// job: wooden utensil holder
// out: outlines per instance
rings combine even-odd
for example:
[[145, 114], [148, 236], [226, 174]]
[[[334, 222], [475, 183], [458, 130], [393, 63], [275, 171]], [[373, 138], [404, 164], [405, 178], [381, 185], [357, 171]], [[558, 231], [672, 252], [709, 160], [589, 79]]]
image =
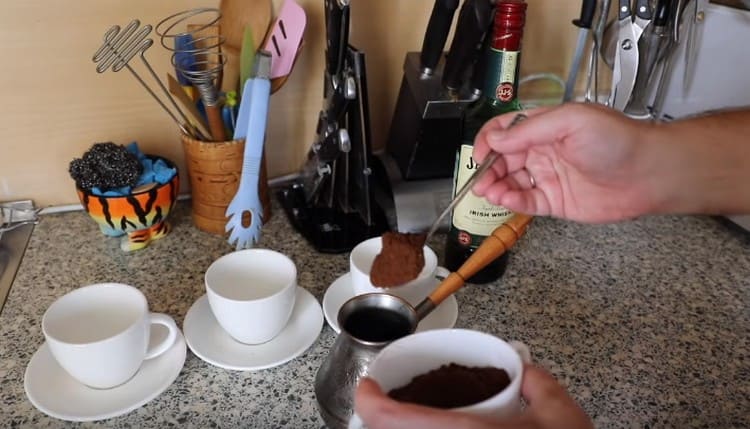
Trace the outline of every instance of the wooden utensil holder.
[[[245, 140], [241, 139], [221, 142], [205, 142], [183, 135], [181, 136], [192, 196], [192, 218], [196, 227], [206, 232], [219, 235], [225, 235], [225, 228], [227, 221], [225, 214], [227, 207], [234, 197], [238, 189], [242, 168]], [[263, 222], [267, 223], [271, 216], [271, 202], [268, 184], [265, 154], [262, 159], [258, 190], [260, 199], [263, 205]]]

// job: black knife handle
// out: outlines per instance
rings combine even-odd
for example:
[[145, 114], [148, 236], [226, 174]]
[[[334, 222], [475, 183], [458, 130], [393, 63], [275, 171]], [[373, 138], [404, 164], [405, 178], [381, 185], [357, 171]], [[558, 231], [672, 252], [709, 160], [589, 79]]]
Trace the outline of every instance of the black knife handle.
[[476, 95], [480, 94], [484, 87], [490, 52], [490, 48], [492, 40], [492, 34], [487, 32], [482, 43], [482, 45], [479, 50], [477, 59], [474, 63], [471, 80], [471, 88]]
[[651, 20], [652, 16], [652, 12], [650, 4], [650, 0], [636, 0], [636, 8], [635, 12], [636, 16], [642, 19], [647, 20]]
[[442, 84], [450, 90], [456, 90], [460, 88], [463, 75], [477, 53], [477, 48], [492, 22], [493, 8], [491, 0], [465, 0], [460, 11], [455, 32], [447, 58], [443, 73]]
[[572, 21], [574, 25], [580, 28], [591, 29], [592, 24], [596, 9], [596, 0], [582, 0], [582, 4], [580, 18]]
[[631, 5], [630, 0], [619, 0], [618, 16], [618, 20], [621, 21], [628, 18], [632, 18]]
[[324, 0], [325, 10], [326, 32], [326, 71], [332, 76], [336, 76], [342, 70], [345, 56], [346, 48], [348, 44], [349, 28], [349, 0]]
[[435, 1], [425, 34], [420, 57], [422, 70], [425, 74], [430, 75], [437, 65], [442, 54], [453, 19], [456, 9], [458, 8], [459, 0], [435, 0]]
[[671, 0], [658, 0], [655, 10], [653, 23], [655, 27], [666, 27], [669, 21], [671, 10], [670, 11], [671, 4]]

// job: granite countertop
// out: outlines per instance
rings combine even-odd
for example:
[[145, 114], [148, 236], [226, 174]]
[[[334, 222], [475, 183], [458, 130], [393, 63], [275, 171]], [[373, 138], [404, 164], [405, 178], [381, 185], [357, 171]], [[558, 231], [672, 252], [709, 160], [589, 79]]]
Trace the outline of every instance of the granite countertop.
[[[569, 390], [600, 428], [750, 428], [750, 235], [712, 217], [680, 217], [652, 217], [614, 225], [582, 225], [550, 219], [537, 219], [513, 253], [507, 274], [496, 284], [467, 287], [458, 293], [459, 316], [456, 327], [475, 329], [528, 343], [537, 362], [550, 370]], [[99, 282], [120, 282], [135, 285], [146, 294], [152, 311], [169, 313], [180, 325], [193, 302], [204, 293], [203, 273], [213, 260], [233, 249], [221, 238], [200, 231], [191, 225], [189, 204], [181, 201], [172, 218], [174, 228], [170, 235], [143, 250], [128, 255], [119, 250], [117, 239], [102, 237], [93, 221], [80, 211], [44, 216], [34, 233], [0, 319], [0, 425], [14, 427], [57, 427], [73, 425], [39, 413], [25, 397], [23, 380], [26, 364], [43, 341], [41, 317], [52, 300], [79, 286]], [[148, 404], [120, 417], [79, 426], [134, 427], [196, 427], [315, 428], [324, 426], [317, 412], [312, 382], [336, 334], [325, 324], [319, 338], [303, 355], [279, 367], [255, 372], [237, 372], [214, 367], [189, 352], [184, 368], [174, 384]], [[348, 269], [348, 255], [317, 254], [289, 225], [281, 210], [276, 209], [259, 246], [284, 252], [298, 264], [298, 283], [321, 301], [327, 286]], [[442, 255], [442, 235], [429, 244]]]

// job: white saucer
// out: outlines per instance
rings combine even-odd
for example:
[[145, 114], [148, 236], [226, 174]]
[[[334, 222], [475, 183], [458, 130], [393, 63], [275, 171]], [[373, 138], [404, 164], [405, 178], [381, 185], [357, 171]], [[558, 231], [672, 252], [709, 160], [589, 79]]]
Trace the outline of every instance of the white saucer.
[[[351, 298], [355, 296], [351, 282], [351, 277], [349, 273], [346, 273], [333, 282], [326, 291], [323, 300], [323, 309], [326, 321], [336, 333], [340, 332], [337, 319], [339, 310], [343, 304]], [[451, 295], [446, 299], [419, 323], [416, 330], [417, 332], [435, 329], [441, 329], [452, 328], [455, 324], [458, 314], [458, 308], [455, 296]], [[439, 280], [435, 279], [435, 286], [437, 286]]]
[[192, 352], [203, 360], [213, 365], [232, 370], [251, 371], [274, 367], [285, 363], [300, 355], [312, 345], [320, 334], [323, 323], [323, 317], [320, 305], [311, 293], [298, 286], [294, 310], [288, 323], [278, 336], [263, 344], [251, 345], [241, 343], [233, 339], [218, 323], [212, 312], [205, 294], [192, 305], [185, 318], [183, 328], [188, 345]]
[[79, 382], [70, 376], [57, 362], [52, 355], [45, 341], [30, 360], [25, 373], [24, 386], [27, 397], [34, 406], [42, 412], [52, 417], [69, 421], [91, 421], [107, 419], [125, 414], [144, 405], [166, 390], [176, 379], [183, 367], [186, 356], [186, 345], [185, 340], [178, 330], [178, 336], [173, 345], [160, 356], [145, 361], [135, 376], [122, 385], [109, 389], [94, 389]]

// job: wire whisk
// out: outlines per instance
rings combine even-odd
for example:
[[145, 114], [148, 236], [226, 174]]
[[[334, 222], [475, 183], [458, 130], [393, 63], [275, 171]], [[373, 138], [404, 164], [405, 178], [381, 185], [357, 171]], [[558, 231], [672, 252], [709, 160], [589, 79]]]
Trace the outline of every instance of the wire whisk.
[[[210, 131], [214, 139], [220, 141], [226, 140], [226, 134], [221, 113], [218, 86], [218, 82], [222, 77], [223, 69], [227, 59], [222, 53], [222, 46], [225, 38], [219, 34], [204, 34], [204, 30], [216, 24], [221, 19], [221, 11], [216, 8], [195, 8], [176, 13], [165, 18], [156, 25], [155, 31], [160, 37], [161, 45], [166, 49], [172, 52], [171, 63], [177, 71], [185, 77], [198, 90], [205, 109]], [[197, 17], [204, 18], [203, 14], [208, 15], [210, 19], [192, 29], [186, 25], [191, 20]], [[186, 44], [179, 44], [176, 40], [187, 37], [190, 42]], [[180, 61], [177, 57], [192, 56], [192, 61]], [[185, 25], [186, 30], [182, 31], [176, 28], [180, 25]]]
[[[145, 57], [145, 53], [153, 44], [153, 40], [148, 37], [152, 30], [152, 25], [140, 26], [140, 21], [136, 19], [130, 22], [122, 31], [119, 25], [112, 26], [104, 35], [104, 42], [94, 54], [92, 59], [96, 66], [96, 71], [101, 74], [110, 69], [114, 72], [118, 72], [124, 68], [128, 70], [167, 113], [179, 127], [183, 133], [198, 139], [206, 138], [193, 126], [174, 100]], [[181, 122], [156, 93], [128, 63], [138, 54], [143, 63], [159, 86], [166, 97], [182, 119]]]

